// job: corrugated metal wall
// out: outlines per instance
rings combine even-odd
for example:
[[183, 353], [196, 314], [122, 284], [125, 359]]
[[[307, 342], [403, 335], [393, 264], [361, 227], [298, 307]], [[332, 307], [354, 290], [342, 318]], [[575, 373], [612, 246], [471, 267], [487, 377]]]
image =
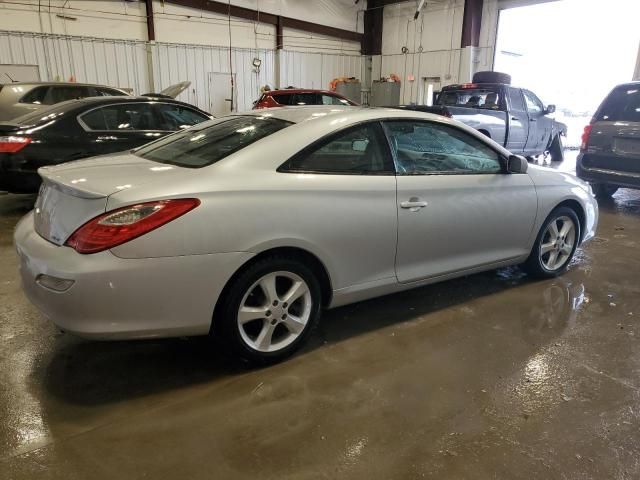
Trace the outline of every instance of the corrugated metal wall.
[[149, 84], [146, 63], [146, 44], [142, 42], [104, 39], [83, 37], [48, 35], [18, 32], [0, 31], [0, 64], [25, 64], [38, 65], [42, 81], [67, 81], [73, 76], [79, 82], [95, 83], [132, 88], [135, 93], [145, 93]]
[[329, 89], [329, 82], [338, 77], [355, 77], [364, 80], [365, 57], [358, 55], [342, 55], [293, 51], [283, 50], [280, 55], [280, 87], [292, 86], [304, 88]]
[[[229, 49], [224, 47], [159, 43], [152, 46], [155, 90], [159, 91], [171, 85], [188, 79], [192, 84], [189, 89], [179, 96], [179, 99], [195, 105], [205, 110], [210, 111], [211, 100], [209, 86], [209, 73], [229, 73]], [[273, 50], [231, 49], [232, 65], [236, 80], [237, 106], [238, 111], [251, 109], [253, 101], [258, 98], [260, 89], [265, 84], [274, 85], [275, 79]], [[258, 73], [253, 66], [253, 58], [259, 58], [262, 62]]]
[[[229, 73], [229, 49], [219, 46], [161, 43], [152, 43], [71, 36], [64, 36], [7, 31], [0, 31], [0, 63], [38, 65], [42, 81], [68, 81], [73, 75], [76, 81], [131, 88], [135, 94], [159, 91], [171, 85], [188, 79], [193, 84], [178, 98], [210, 112], [211, 102], [209, 84], [209, 73]], [[237, 103], [235, 108], [239, 111], [250, 109], [254, 100], [258, 98], [261, 86], [267, 84], [272, 87], [292, 85], [305, 88], [328, 88], [331, 79], [342, 76], [354, 76], [364, 80], [364, 57], [353, 55], [342, 55], [281, 50], [280, 55], [280, 85], [276, 85], [276, 73], [275, 50], [232, 49], [230, 53], [236, 80]], [[252, 64], [254, 58], [260, 58], [261, 66], [258, 73]], [[148, 58], [152, 58], [152, 88], [148, 65]]]

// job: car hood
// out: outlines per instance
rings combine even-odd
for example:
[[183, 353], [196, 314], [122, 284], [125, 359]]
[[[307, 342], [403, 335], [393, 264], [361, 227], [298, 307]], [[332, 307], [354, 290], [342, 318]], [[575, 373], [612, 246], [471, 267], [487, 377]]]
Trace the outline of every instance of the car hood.
[[112, 155], [107, 155], [74, 161], [54, 166], [42, 167], [38, 171], [45, 183], [55, 184], [57, 188], [76, 197], [89, 199], [106, 197], [115, 193], [153, 183], [178, 182], [195, 176], [194, 170], [147, 160], [129, 152]]

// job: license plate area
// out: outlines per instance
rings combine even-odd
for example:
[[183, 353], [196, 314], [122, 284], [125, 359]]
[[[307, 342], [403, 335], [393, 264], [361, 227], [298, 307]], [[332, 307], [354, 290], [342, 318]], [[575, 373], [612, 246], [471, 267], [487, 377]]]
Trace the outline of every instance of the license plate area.
[[636, 156], [640, 157], [640, 139], [634, 139], [615, 137], [613, 140], [613, 153], [620, 155], [627, 155]]

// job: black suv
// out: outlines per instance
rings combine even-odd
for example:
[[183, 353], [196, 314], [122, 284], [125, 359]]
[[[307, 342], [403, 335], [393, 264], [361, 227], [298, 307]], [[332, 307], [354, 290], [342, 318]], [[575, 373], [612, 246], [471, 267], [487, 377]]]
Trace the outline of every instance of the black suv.
[[591, 184], [597, 197], [607, 197], [613, 195], [619, 187], [640, 189], [640, 82], [634, 82], [616, 86], [604, 100], [596, 112], [590, 124], [585, 127], [582, 139], [581, 150], [577, 160], [577, 176]]

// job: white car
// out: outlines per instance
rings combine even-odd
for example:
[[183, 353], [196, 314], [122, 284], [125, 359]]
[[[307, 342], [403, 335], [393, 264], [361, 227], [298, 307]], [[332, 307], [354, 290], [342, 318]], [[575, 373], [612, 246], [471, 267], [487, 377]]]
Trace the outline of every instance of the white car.
[[535, 275], [553, 276], [565, 271], [579, 244], [594, 236], [599, 214], [590, 186], [570, 174], [534, 167], [465, 125], [442, 117], [410, 111], [348, 107], [291, 107], [249, 112], [215, 119], [169, 136], [128, 153], [78, 161], [39, 170], [44, 182], [35, 207], [18, 225], [15, 234], [25, 291], [34, 303], [63, 330], [89, 338], [112, 339], [213, 334], [238, 355], [257, 362], [275, 361], [292, 353], [308, 336], [322, 310], [475, 272], [522, 263]]

